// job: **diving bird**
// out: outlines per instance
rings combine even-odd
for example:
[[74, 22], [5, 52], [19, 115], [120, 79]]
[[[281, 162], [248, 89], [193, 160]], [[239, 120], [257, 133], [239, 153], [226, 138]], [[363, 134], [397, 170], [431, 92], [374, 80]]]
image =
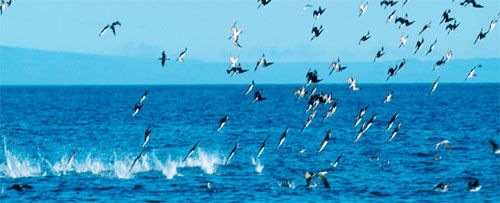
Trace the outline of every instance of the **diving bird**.
[[370, 37], [370, 33], [368, 30], [368, 33], [366, 35], [362, 36], [358, 43], [358, 45], [360, 45], [364, 42], [368, 40], [371, 36]]
[[336, 61], [330, 63], [329, 67], [331, 70], [329, 74], [330, 76], [335, 70], [335, 72], [339, 72], [344, 70], [348, 67], [344, 66], [343, 67], [340, 63], [340, 59], [338, 57]]
[[197, 147], [200, 142], [199, 140], [189, 151], [183, 160], [184, 163], [192, 154]]
[[388, 93], [384, 101], [383, 102], [383, 103], [387, 103], [391, 101], [392, 101], [392, 97], [393, 91], [392, 91]]
[[230, 56], [229, 59], [231, 64], [230, 65], [231, 69], [232, 67], [236, 67], [237, 65], [238, 59], [239, 61], [239, 56], [237, 57]]
[[320, 83], [318, 82], [322, 81], [322, 79], [318, 79], [318, 74], [316, 70], [315, 70], [311, 72], [310, 68], [308, 72], [306, 75], [307, 82], [306, 85], [307, 86], [312, 83]]
[[162, 67], [164, 67], [166, 60], [170, 60], [171, 59], [166, 57], [166, 52], [164, 51], [162, 51], [161, 56], [162, 57], [158, 58], [161, 62]]
[[427, 52], [426, 51], [426, 55], [427, 55], [432, 52], [435, 48], [436, 42], [437, 44], [437, 38], [430, 46]]
[[376, 55], [373, 61], [374, 62], [378, 59], [385, 54], [384, 49], [384, 47], [381, 47], [381, 49], [377, 51]]
[[396, 69], [396, 74], [400, 72], [404, 67], [406, 63], [406, 62], [405, 58], [403, 58], [399, 65], [396, 66], [397, 70]]
[[151, 132], [151, 126], [148, 126], [148, 127], [145, 132], [144, 135], [145, 133], [144, 141], [142, 147], [143, 148], [145, 147], [149, 140]]
[[383, 0], [380, 2], [380, 6], [384, 6], [383, 5], [385, 6], [384, 9], [388, 7], [388, 6], [392, 6], [391, 7], [397, 4], [399, 1], [389, 0]]
[[447, 54], [444, 56], [438, 61], [434, 64], [433, 70], [435, 70], [446, 63], [451, 59], [452, 55], [453, 54], [451, 50], [449, 50], [445, 53]]
[[134, 109], [134, 113], [132, 114], [132, 118], [133, 117], [140, 111], [142, 107], [142, 103], [139, 102], [135, 104]]
[[11, 5], [12, 1], [12, 0], [7, 1], [5, 0], [1, 0], [0, 9], [0, 15], [2, 15], [6, 8], [7, 8]]
[[398, 132], [401, 125], [401, 121], [395, 128], [393, 132], [392, 132], [390, 137], [387, 141], [387, 142], [391, 142], [394, 138]]
[[384, 132], [387, 132], [393, 125], [396, 119], [398, 118], [399, 114], [400, 113], [396, 113], [390, 120], [388, 125]]
[[488, 32], [494, 29], [495, 26], [499, 19], [493, 19], [490, 23], [489, 27]]
[[357, 81], [356, 77], [349, 77], [347, 81], [349, 84], [350, 82], [350, 84], [348, 88], [354, 90], [352, 91], [357, 91], [361, 89], [362, 88], [357, 87], [356, 83]]
[[323, 31], [324, 30], [322, 25], [319, 26], [321, 27], [313, 26], [313, 27], [311, 31], [311, 32], [313, 35], [313, 36], [310, 41], [311, 41], [315, 38], [318, 38]]
[[301, 130], [299, 131], [301, 132], [305, 130], [310, 124], [311, 123], [313, 118], [314, 118], [316, 114], [316, 110], [314, 108], [313, 110], [309, 116], [305, 124]]
[[226, 115], [220, 120], [219, 125], [218, 129], [217, 127], [217, 132], [219, 132], [225, 125], [229, 118], [229, 117], [230, 116]]
[[468, 182], [467, 187], [467, 189], [471, 192], [475, 192], [479, 191], [482, 187], [483, 186], [479, 185], [479, 180], [474, 178], [473, 178], [472, 182]]
[[231, 75], [229, 76], [233, 76], [235, 74], [240, 74], [248, 71], [247, 69], [243, 69], [241, 66], [241, 63], [238, 63], [238, 65], [234, 67], [230, 67], [232, 68], [226, 70], [227, 73]]
[[143, 148], [143, 149], [134, 160], [129, 170], [128, 169], [128, 173], [130, 173], [139, 159], [141, 158], [143, 153], [146, 148]]
[[417, 41], [415, 48], [415, 50], [414, 54], [416, 54], [420, 49], [423, 45], [424, 41], [424, 38], [420, 39], [422, 40]]
[[337, 104], [338, 102], [336, 99], [332, 105], [331, 105], [326, 114], [324, 118], [322, 119], [325, 120], [332, 116], [335, 112], [337, 108]]
[[450, 33], [457, 29], [460, 24], [461, 23], [457, 23], [456, 20], [454, 22], [447, 25], [445, 29], [446, 30], [449, 32], [446, 34], [450, 34]]
[[324, 175], [328, 172], [323, 172], [315, 173], [311, 172], [307, 172], [304, 175], [305, 180], [306, 178], [306, 187], [311, 188], [317, 187], [319, 184], [315, 182], [313, 182], [313, 180], [315, 177], [319, 177], [317, 178], [320, 179], [325, 187], [326, 188], [330, 188], [330, 184], [329, 184], [327, 179]]
[[389, 66], [388, 73], [387, 71], [388, 77], [386, 78], [386, 82], [387, 81], [393, 76], [396, 74], [397, 67], [394, 68], [390, 67]]
[[228, 39], [233, 39], [232, 42], [232, 44], [236, 46], [241, 48], [242, 46], [239, 44], [238, 39], [239, 41], [239, 36], [242, 32], [243, 31], [242, 29], [238, 29], [236, 26], [237, 21], [236, 21], [231, 28], [232, 32], [232, 35], [227, 39], [230, 40]]
[[489, 142], [492, 146], [492, 150], [494, 154], [500, 154], [500, 149], [498, 144], [497, 144], [492, 140], [489, 141]]
[[141, 97], [139, 103], [143, 103], [147, 96], [149, 92], [149, 89], [145, 91]]
[[431, 94], [434, 92], [438, 85], [440, 77], [438, 77], [435, 81], [430, 92], [428, 93]]
[[377, 114], [374, 114], [369, 120], [366, 124], [366, 125], [362, 127], [363, 131], [363, 133], [365, 132], [370, 128], [377, 116]]
[[[464, 81], [465, 81], [473, 77], [477, 76], [475, 73], [476, 66], [474, 66], [469, 72], [467, 76]], [[477, 67], [482, 67], [482, 65], [478, 65]]]
[[265, 56], [266, 55], [262, 54], [261, 58], [258, 60], [254, 70], [254, 73], [258, 68], [259, 66], [264, 67], [266, 67], [271, 65], [275, 62], [267, 62], [265, 58]]
[[483, 6], [477, 3], [476, 0], [465, 0], [459, 4], [465, 7], [469, 5], [470, 4], [475, 8], [483, 8]]
[[70, 158], [67, 163], [65, 168], [67, 168], [71, 165], [74, 160], [76, 154], [76, 150], [73, 150], [72, 155], [71, 154]]
[[255, 85], [254, 80], [252, 80], [252, 81], [248, 88], [247, 89], [246, 94], [245, 92], [245, 96], [249, 94]]
[[283, 143], [285, 140], [287, 134], [289, 130], [289, 127], [287, 127], [284, 132], [283, 132], [278, 144], [276, 148], [276, 150], [279, 149], [279, 148]]
[[117, 24], [119, 26], [121, 26], [121, 23], [118, 21], [113, 22], [110, 26], [109, 24], [105, 26], [99, 34], [99, 38], [100, 37], [110, 28], [112, 31], [114, 36], [116, 36], [116, 28]]
[[396, 12], [396, 10], [395, 10], [387, 17], [386, 22], [386, 23], [390, 22], [394, 17]]
[[358, 6], [359, 16], [363, 15], [366, 11], [368, 6], [368, 1], [365, 2], [367, 3], [362, 3]]
[[356, 119], [356, 121], [352, 128], [353, 129], [359, 124], [363, 117], [366, 112], [366, 111], [368, 108], [368, 106], [367, 106], [363, 108], [362, 108], [359, 113]]
[[253, 103], [259, 101], [263, 101], [267, 99], [268, 98], [264, 98], [262, 95], [263, 90], [262, 92], [262, 90], [259, 90], [255, 92], [254, 95], [254, 99], [250, 102]]
[[434, 149], [436, 150], [438, 149], [440, 145], [444, 145], [450, 150], [448, 151], [453, 151], [451, 145], [450, 145], [448, 140], [444, 140], [436, 144]]
[[439, 24], [443, 23], [443, 22], [447, 23], [453, 21], [455, 18], [450, 17], [449, 15], [451, 12], [451, 10], [449, 9], [447, 10], [445, 10], [442, 15], [442, 19]]
[[312, 5], [308, 4], [304, 6], [299, 10], [302, 12], [306, 10], [307, 8], [311, 8], [314, 6]]
[[177, 62], [184, 62], [184, 58], [186, 54], [187, 50], [187, 46], [179, 55], [178, 59], [177, 57]]
[[267, 141], [269, 137], [270, 136], [267, 136], [261, 146], [258, 152], [256, 159], [258, 160], [259, 158], [262, 154], [265, 148]]
[[422, 34], [424, 31], [428, 30], [431, 26], [432, 21], [428, 23], [429, 24], [424, 25], [422, 29], [421, 30], [418, 35]]
[[317, 9], [319, 10], [314, 10], [313, 13], [313, 18], [316, 19], [317, 19], [325, 12], [326, 8], [322, 9], [321, 6]]
[[258, 8], [268, 5], [271, 1], [272, 0], [270, 0], [260, 0], [256, 1], [261, 3], [259, 5]]
[[404, 36], [404, 35], [400, 37], [401, 44], [399, 46], [399, 48], [405, 47], [403, 46], [407, 43], [409, 35]]
[[406, 0], [403, 2], [403, 6], [406, 5], [409, 0]]
[[400, 23], [399, 28], [403, 27], [403, 26], [407, 27], [413, 24], [416, 21], [410, 21], [408, 18], [408, 14], [405, 14], [405, 17], [396, 17], [395, 22], [395, 24]]
[[318, 152], [321, 152], [326, 146], [329, 140], [332, 133], [332, 129], [329, 129], [326, 134], [326, 135], [323, 140], [319, 149], [318, 148]]
[[331, 165], [333, 166], [331, 167], [337, 167], [338, 164], [343, 155], [343, 153], [341, 153], [337, 158]]
[[227, 165], [230, 160], [231, 160], [234, 155], [235, 151], [236, 151], [238, 146], [239, 146], [240, 142], [241, 141], [238, 141], [233, 148], [228, 157], [227, 160], [226, 160], [224, 165]]
[[476, 38], [474, 42], [475, 45], [478, 41], [479, 41], [485, 38], [486, 36], [489, 32], [490, 31], [486, 32], [483, 33], [483, 29], [481, 27], [481, 30], [477, 37]]

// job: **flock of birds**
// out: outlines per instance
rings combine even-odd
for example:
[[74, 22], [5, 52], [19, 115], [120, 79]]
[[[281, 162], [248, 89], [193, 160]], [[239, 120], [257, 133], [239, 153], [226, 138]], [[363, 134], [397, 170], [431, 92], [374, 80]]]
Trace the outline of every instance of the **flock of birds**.
[[[335, 113], [339, 100], [333, 98], [332, 93], [318, 92], [318, 86], [309, 86], [321, 82], [317, 70], [309, 70], [306, 75], [306, 84], [297, 89], [293, 94], [296, 95], [296, 100], [307, 99], [307, 106], [303, 114], [311, 111], [305, 123], [299, 133], [307, 129], [315, 117], [320, 104], [330, 105], [322, 120], [328, 119]], [[342, 152], [335, 161], [331, 164], [331, 168], [315, 172], [305, 172], [306, 187], [315, 187], [319, 185], [318, 179], [328, 189], [330, 185], [326, 175], [338, 165], [343, 157]], [[359, 112], [351, 129], [355, 129], [359, 126], [354, 142], [358, 142], [363, 134], [367, 132], [377, 118], [377, 114], [373, 114], [369, 119], [364, 119], [369, 106], [365, 106]], [[402, 16], [396, 16], [396, 9], [389, 14], [386, 20], [387, 23], [393, 21], [401, 28], [411, 26], [416, 23], [406, 14]], [[389, 121], [384, 132], [392, 131], [386, 142], [388, 143], [394, 140], [402, 125], [401, 121], [397, 122], [399, 113], [395, 113]], [[460, 25], [455, 18], [451, 16], [451, 9], [446, 9], [439, 24], [448, 23], [444, 29], [449, 34], [456, 30]], [[230, 64], [226, 72], [231, 76], [247, 72], [238, 61], [239, 57], [229, 56]], [[150, 125], [144, 133], [144, 138], [142, 149], [133, 161], [128, 171], [130, 173], [146, 149], [151, 135], [152, 128]], [[235, 47], [243, 48], [239, 41], [243, 29], [237, 27], [237, 21], [231, 27], [232, 33], [228, 39]], [[500, 14], [492, 20], [486, 32], [482, 29], [474, 41], [474, 44], [485, 38], [487, 34], [491, 32], [500, 18]], [[386, 81], [403, 70], [406, 63], [404, 57], [401, 62], [388, 69]], [[131, 117], [135, 117], [140, 112], [150, 90], [146, 90], [135, 105]], [[340, 72], [348, 68], [342, 65], [339, 57], [329, 65], [330, 75], [336, 72]], [[117, 26], [121, 26], [119, 20], [106, 25], [99, 34], [100, 38], [110, 29], [115, 37], [117, 32]], [[254, 71], [271, 66], [274, 62], [267, 62], [266, 57], [263, 53], [255, 65]], [[444, 56], [434, 64], [433, 71], [446, 63], [451, 59], [453, 52], [449, 49]], [[266, 100], [262, 90], [255, 90], [250, 104]], [[322, 152], [327, 145], [333, 130], [329, 129], [316, 152]], [[467, 189], [473, 192], [478, 191], [482, 188], [477, 179], [474, 179], [467, 184]], [[311, 41], [321, 36], [325, 27], [313, 25]], [[357, 80], [355, 76], [350, 76], [347, 81], [349, 84], [348, 88], [354, 91], [362, 90], [357, 85]], [[275, 149], [278, 150], [284, 143], [290, 129], [288, 126], [283, 132]], [[399, 2], [395, 0], [381, 0], [379, 5], [385, 8], [396, 6]], [[458, 4], [465, 7], [469, 5], [475, 8], [484, 7], [473, 0], [464, 0]], [[221, 131], [230, 119], [229, 115], [225, 115], [219, 121], [216, 131]], [[225, 165], [229, 163], [235, 154], [241, 142], [237, 141], [224, 163]], [[326, 11], [326, 8], [319, 7], [312, 12], [314, 20], [319, 19]], [[433, 190], [444, 192], [449, 190], [449, 183], [443, 183], [436, 184]], [[358, 8], [360, 17], [365, 13], [368, 7], [368, 1], [363, 0]], [[453, 150], [448, 140], [443, 140], [435, 145], [435, 151], [443, 144], [451, 151]], [[256, 160], [263, 154], [269, 136], [267, 136], [257, 153]], [[186, 161], [194, 152], [200, 143], [198, 140], [191, 148], [183, 160]], [[8, 1], [2, 0], [0, 10], [2, 14], [11, 4], [12, 0]], [[358, 45], [361, 45], [372, 37], [369, 31], [359, 39]], [[374, 63], [386, 53], [383, 46], [376, 53], [373, 61]], [[410, 35], [401, 35], [399, 48], [404, 48]], [[17, 184], [8, 189], [22, 190], [32, 187], [26, 184]], [[176, 62], [184, 62], [187, 50], [187, 46], [177, 57]], [[466, 80], [476, 76], [475, 70], [482, 65], [477, 65], [470, 70], [465, 79]], [[414, 55], [424, 46], [424, 38], [416, 42]], [[162, 51], [160, 59], [162, 68], [169, 59], [164, 51]], [[490, 141], [494, 154], [500, 154], [499, 146], [494, 141]], [[269, 4], [272, 0], [258, 0], [258, 8], [264, 7]], [[253, 80], [245, 92], [245, 96], [249, 95], [256, 85]], [[429, 92], [431, 95], [436, 89], [440, 79], [438, 76]], [[394, 92], [390, 91], [382, 103], [387, 103], [391, 101]], [[418, 35], [431, 28], [432, 21], [423, 26]], [[426, 56], [435, 49], [437, 38], [429, 47]], [[74, 151], [65, 167], [69, 167], [75, 158], [76, 152]], [[291, 182], [281, 182], [280, 187], [293, 187]], [[304, 11], [315, 6], [306, 4], [300, 11]], [[304, 153], [306, 149], [300, 149], [298, 153]], [[404, 0], [403, 6], [407, 4], [409, 0]], [[378, 160], [378, 157], [374, 157], [370, 160]], [[209, 182], [205, 187], [211, 187]], [[433, 159], [440, 160], [441, 156]]]

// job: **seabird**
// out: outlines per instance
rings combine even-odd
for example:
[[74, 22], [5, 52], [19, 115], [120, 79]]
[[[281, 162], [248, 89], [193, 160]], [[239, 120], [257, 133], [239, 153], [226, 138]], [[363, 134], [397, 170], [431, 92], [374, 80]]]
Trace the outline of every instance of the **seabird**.
[[186, 54], [187, 50], [187, 46], [179, 55], [178, 59], [177, 57], [177, 62], [184, 62], [184, 58]]
[[320, 5], [318, 9], [319, 10], [314, 10], [313, 13], [313, 18], [316, 19], [317, 19], [325, 12], [326, 8], [322, 9]]
[[394, 137], [395, 137], [398, 132], [401, 125], [401, 121], [395, 128], [393, 132], [392, 132], [390, 137], [387, 141], [387, 142], [391, 142]]
[[365, 106], [367, 107], [361, 109], [356, 119], [356, 121], [352, 128], [353, 129], [358, 125], [366, 112], [366, 111], [368, 108], [368, 106]]
[[329, 67], [331, 70], [329, 74], [330, 76], [334, 71], [339, 72], [344, 70], [348, 67], [345, 66], [342, 66], [340, 63], [340, 59], [338, 58], [337, 57], [337, 61], [332, 62]]
[[[470, 71], [465, 79], [465, 81], [471, 78], [476, 76], [475, 72], [476, 66], [474, 66]], [[478, 67], [482, 67], [482, 65], [478, 65]]]
[[289, 130], [289, 127], [287, 127], [284, 132], [283, 132], [279, 142], [276, 148], [276, 150], [282, 145], [285, 140], [287, 134]]
[[423, 45], [424, 41], [424, 38], [422, 38], [419, 42], [418, 40], [415, 47], [416, 49], [414, 53], [415, 54], [418, 52]]
[[396, 113], [390, 120], [388, 125], [384, 132], [387, 132], [393, 125], [396, 119], [398, 118], [399, 114], [400, 113]]
[[326, 188], [330, 188], [330, 184], [329, 184], [327, 179], [324, 175], [324, 173], [318, 172], [320, 173], [306, 172], [304, 176], [304, 177], [306, 180], [306, 187], [310, 188], [314, 188], [314, 187], [318, 186], [318, 183], [314, 182], [312, 182], [315, 177], [317, 176], [322, 182], [325, 187]]
[[332, 116], [335, 112], [337, 108], [337, 104], [338, 102], [336, 99], [335, 102], [331, 105], [326, 114], [324, 118], [322, 119], [325, 120]]
[[450, 145], [448, 140], [444, 140], [436, 144], [434, 149], [436, 150], [438, 149], [440, 145], [444, 145], [450, 150], [448, 151], [453, 151], [451, 146]]
[[73, 162], [76, 155], [76, 150], [73, 150], [72, 155], [71, 154], [70, 158], [67, 163], [65, 168], [69, 168], [72, 163]]
[[144, 148], [148, 142], [150, 137], [151, 131], [151, 126], [148, 126], [148, 127], [145, 132], [144, 142], [142, 146], [142, 148]]
[[401, 45], [400, 43], [399, 48], [405, 47], [403, 46], [407, 43], [409, 35], [405, 35], [407, 36], [402, 36], [400, 37]]
[[452, 55], [453, 54], [451, 50], [449, 50], [445, 53], [447, 54], [444, 56], [438, 61], [434, 64], [433, 70], [436, 70], [438, 68], [442, 65], [446, 63], [451, 59]]
[[232, 68], [237, 66], [238, 59], [239, 61], [239, 56], [237, 57], [230, 56], [229, 59], [231, 64], [230, 65], [231, 69]]
[[359, 12], [359, 16], [360, 16], [366, 12], [368, 4], [368, 0], [365, 4], [361, 3], [358, 8]]
[[323, 140], [319, 149], [318, 148], [318, 152], [321, 152], [326, 146], [329, 140], [332, 133], [332, 129], [329, 129], [326, 134], [326, 135]]
[[434, 188], [435, 191], [443, 192], [447, 192], [450, 188], [449, 189], [449, 184], [447, 183], [441, 183], [437, 184]]
[[262, 101], [267, 99], [266, 97], [265, 99], [262, 95], [262, 90], [259, 90], [255, 92], [254, 95], [254, 99], [250, 102], [253, 103], [258, 101]]
[[337, 167], [338, 164], [343, 155], [343, 153], [342, 153], [337, 157], [336, 161], [331, 164], [333, 168], [334, 167]]
[[448, 15], [452, 12], [451, 11], [450, 9], [446, 10], [445, 10], [442, 15], [442, 19], [439, 24], [443, 23], [443, 22], [447, 23], [452, 21], [456, 18], [452, 18]]
[[0, 15], [2, 15], [5, 9], [9, 7], [11, 5], [12, 1], [12, 0], [7, 1], [3, 0], [2, 0], [0, 6]]
[[99, 36], [105, 35], [103, 34], [109, 29], [107, 28], [111, 28], [112, 32], [113, 32], [114, 36], [116, 36], [116, 32], [115, 29], [117, 28], [114, 28], [118, 25], [121, 26], [121, 23], [118, 21], [113, 22], [110, 26], [109, 24], [105, 26], [99, 34]]
[[311, 33], [313, 33], [314, 34], [312, 38], [311, 37], [311, 42], [314, 38], [318, 38], [323, 31], [324, 30], [322, 25], [321, 24], [319, 28], [315, 26], [314, 25], [311, 31]]
[[149, 91], [149, 89], [145, 91], [143, 95], [142, 95], [140, 100], [139, 103], [143, 103], [143, 102], [146, 98]]
[[236, 150], [240, 143], [240, 141], [238, 141], [235, 145], [231, 152], [230, 153], [227, 159], [228, 160], [226, 160], [224, 165], [227, 165], [228, 163], [232, 158], [233, 157]]
[[396, 12], [396, 10], [395, 10], [387, 17], [386, 22], [386, 23], [390, 22], [394, 17]]
[[479, 184], [479, 180], [474, 178], [473, 177], [473, 181], [472, 182], [468, 182], [467, 187], [467, 189], [471, 192], [476, 192], [480, 190], [482, 186], [480, 185]]
[[397, 67], [394, 68], [390, 67], [389, 66], [388, 73], [387, 71], [388, 77], [386, 79], [387, 82], [391, 77], [395, 75], [397, 70]]
[[188, 153], [183, 160], [184, 163], [192, 154], [197, 147], [200, 142], [199, 140], [189, 151]]
[[349, 77], [347, 81], [349, 84], [350, 82], [350, 84], [348, 88], [352, 89], [353, 91], [357, 91], [361, 89], [362, 88], [357, 87], [356, 82], [357, 82], [357, 78], [355, 77]]
[[146, 148], [143, 148], [143, 149], [134, 160], [128, 172], [129, 173], [130, 173], [139, 159], [140, 158], [141, 158], [143, 153]]
[[437, 44], [437, 38], [430, 46], [426, 54], [427, 55], [432, 52], [435, 48], [436, 42]]
[[380, 2], [380, 6], [384, 6], [382, 5], [386, 6], [384, 8], [385, 10], [388, 6], [392, 6], [391, 7], [397, 4], [399, 1], [389, 0], [383, 0]]
[[407, 4], [406, 3], [410, 0], [406, 0], [403, 2], [403, 6]]
[[252, 80], [252, 81], [248, 88], [247, 89], [246, 94], [245, 92], [245, 96], [249, 94], [255, 85], [254, 80]]
[[305, 11], [308, 7], [309, 8], [313, 7], [313, 5], [308, 4], [306, 5], [300, 9], [301, 12]]
[[384, 101], [383, 102], [383, 103], [387, 103], [391, 101], [392, 99], [392, 97], [393, 91], [392, 91], [388, 93]]
[[257, 7], [260, 8], [261, 6], [265, 6], [271, 2], [271, 0], [259, 0], [256, 2], [260, 2], [259, 6]]
[[258, 60], [254, 70], [255, 71], [257, 70], [259, 66], [266, 67], [271, 65], [275, 62], [267, 62], [265, 58], [265, 56], [266, 55], [262, 54], [261, 58]]
[[225, 115], [220, 121], [219, 127], [217, 128], [217, 132], [221, 130], [223, 128], [227, 121], [229, 117], [228, 115]]
[[489, 27], [488, 32], [494, 29], [495, 26], [498, 21], [498, 19], [495, 19], [491, 21]]
[[364, 42], [368, 40], [371, 36], [370, 37], [370, 33], [368, 30], [368, 33], [366, 35], [362, 36], [358, 43], [358, 45], [359, 45]]
[[469, 5], [469, 4], [473, 4], [471, 5], [475, 8], [483, 8], [483, 6], [477, 3], [476, 0], [465, 0], [459, 4], [465, 7]]
[[483, 33], [483, 29], [481, 27], [481, 30], [474, 42], [475, 45], [478, 41], [479, 41], [485, 38], [486, 36], [489, 32], [490, 31], [486, 32]]
[[370, 128], [377, 116], [377, 114], [374, 114], [367, 123], [366, 126], [362, 127], [363, 131], [363, 133], [365, 132]]
[[431, 94], [434, 92], [438, 85], [440, 77], [438, 77], [434, 82], [433, 86], [430, 92], [428, 93]]
[[229, 74], [231, 75], [229, 76], [233, 76], [235, 74], [240, 74], [248, 71], [247, 69], [243, 69], [241, 66], [241, 63], [238, 63], [237, 66], [231, 68], [225, 71]]
[[498, 144], [497, 144], [492, 140], [491, 140], [488, 142], [492, 145], [492, 149], [493, 153], [498, 154], [500, 154], [500, 149]]
[[26, 189], [33, 189], [33, 187], [31, 185], [27, 184], [15, 184], [10, 187], [6, 189], [9, 190], [16, 190], [20, 192]]
[[456, 29], [457, 29], [460, 24], [459, 22], [457, 25], [456, 19], [453, 23], [452, 25], [451, 23], [446, 26], [445, 30], [448, 30], [448, 33], [446, 34], [449, 34]]
[[142, 107], [142, 103], [139, 102], [135, 104], [134, 109], [134, 113], [132, 114], [132, 118], [133, 117], [140, 111]]
[[303, 86], [299, 89], [297, 89], [294, 93], [294, 95], [297, 95], [296, 101], [300, 98], [301, 98], [305, 97], [308, 93], [309, 92], [304, 89], [307, 87]]
[[259, 158], [262, 154], [265, 148], [265, 146], [269, 137], [270, 136], [267, 136], [261, 146], [259, 150], [257, 155], [256, 160], [260, 159]]
[[431, 27], [431, 25], [432, 21], [428, 23], [429, 24], [424, 25], [420, 32], [419, 31], [419, 35], [423, 33], [425, 31]]
[[366, 126], [366, 121], [364, 121], [358, 132], [356, 137], [354, 141], [352, 142], [357, 142], [357, 140], [359, 140], [362, 135], [365, 131], [364, 130], [365, 124]]
[[381, 49], [377, 51], [376, 55], [373, 61], [374, 62], [379, 58], [385, 54], [384, 49], [384, 47], [381, 47]]
[[308, 72], [306, 75], [307, 81], [306, 86], [307, 86], [311, 83], [320, 83], [318, 82], [322, 81], [322, 79], [318, 79], [318, 74], [316, 70], [315, 70], [311, 72], [310, 68]]
[[315, 116], [316, 112], [316, 109], [313, 109], [313, 110], [309, 116], [305, 124], [301, 130], [299, 131], [301, 132], [307, 128], [310, 124], [312, 120]]
[[162, 67], [164, 67], [166, 60], [170, 60], [170, 58], [167, 58], [166, 55], [165, 51], [162, 51], [161, 56], [162, 57], [158, 58], [161, 62]]
[[237, 21], [236, 21], [231, 28], [232, 32], [232, 35], [227, 39], [233, 39], [232, 44], [236, 46], [241, 48], [242, 47], [239, 43], [238, 41], [239, 37], [239, 36], [242, 32], [242, 29], [238, 29], [236, 26]]
[[400, 23], [399, 28], [403, 27], [401, 26], [405, 26], [407, 27], [413, 24], [416, 21], [412, 21], [410, 22], [408, 18], [408, 14], [405, 14], [405, 17], [397, 17], [395, 20], [395, 24]]

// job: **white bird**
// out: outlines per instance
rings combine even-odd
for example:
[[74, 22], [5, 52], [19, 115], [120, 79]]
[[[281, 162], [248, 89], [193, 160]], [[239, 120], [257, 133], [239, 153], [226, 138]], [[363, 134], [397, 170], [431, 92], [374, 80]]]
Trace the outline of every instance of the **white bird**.
[[232, 68], [237, 66], [238, 59], [239, 61], [239, 56], [237, 57], [230, 56], [229, 59], [231, 64], [230, 65], [231, 69]]
[[253, 80], [252, 81], [247, 90], [245, 94], [245, 96], [249, 94], [253, 88], [255, 84]]
[[312, 5], [308, 4], [306, 5], [300, 9], [300, 12], [304, 12], [307, 8], [310, 8], [314, 6]]
[[389, 22], [394, 18], [396, 10], [395, 10], [387, 17], [386, 22], [387, 24]]
[[357, 79], [355, 78], [357, 77], [349, 77], [347, 81], [349, 84], [350, 82], [349, 88], [353, 90], [353, 91], [357, 91], [361, 89], [360, 88], [356, 86]]
[[326, 146], [329, 140], [332, 133], [332, 129], [329, 129], [327, 132], [327, 133], [324, 139], [323, 140], [321, 145], [319, 149], [318, 148], [318, 152], [321, 152]]
[[401, 123], [399, 123], [396, 127], [392, 133], [390, 137], [387, 141], [387, 142], [391, 142], [394, 138], [398, 132], [401, 125]]
[[186, 54], [187, 50], [187, 46], [185, 49], [186, 50], [184, 50], [180, 53], [178, 58], [177, 59], [178, 62], [184, 62], [184, 58]]
[[2, 0], [0, 6], [0, 15], [2, 15], [5, 9], [9, 7], [11, 5], [12, 1], [12, 0], [7, 1], [3, 0]]
[[[476, 66], [474, 66], [470, 71], [465, 79], [465, 81], [473, 77], [477, 76], [475, 73]], [[478, 67], [483, 67], [480, 65], [478, 65]]]
[[239, 37], [239, 36], [242, 32], [243, 31], [242, 29], [238, 29], [236, 26], [237, 21], [236, 21], [231, 28], [232, 32], [232, 35], [227, 39], [233, 39], [232, 43], [236, 46], [238, 47], [242, 47], [239, 43], [238, 41]]
[[366, 4], [361, 3], [358, 8], [359, 12], [359, 16], [363, 15], [366, 11], [367, 10], [368, 2], [364, 3]]
[[392, 100], [392, 96], [393, 92], [391, 92], [393, 91], [389, 92], [385, 99], [383, 103], [387, 103], [391, 101]]
[[498, 21], [498, 19], [495, 19], [491, 21], [489, 27], [488, 32], [494, 29], [495, 26]]
[[436, 150], [438, 149], [440, 145], [444, 145], [451, 151], [453, 151], [451, 145], [450, 145], [448, 140], [444, 140], [436, 144], [434, 149]]
[[438, 85], [440, 77], [438, 77], [435, 81], [431, 90], [429, 93], [430, 94], [432, 94], [434, 92]]
[[401, 36], [400, 38], [401, 44], [399, 45], [399, 49], [400, 48], [404, 47], [408, 40], [409, 35], [405, 36]]

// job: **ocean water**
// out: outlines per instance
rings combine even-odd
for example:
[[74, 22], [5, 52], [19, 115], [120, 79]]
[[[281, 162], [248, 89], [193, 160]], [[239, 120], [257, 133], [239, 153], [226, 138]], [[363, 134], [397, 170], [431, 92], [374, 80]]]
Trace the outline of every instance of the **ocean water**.
[[[337, 111], [327, 120], [321, 121], [328, 107], [320, 105], [316, 117], [308, 128], [299, 133], [308, 116], [304, 111], [307, 105], [304, 99], [296, 101], [293, 92], [299, 85], [257, 85], [255, 89], [261, 89], [267, 100], [250, 104], [251, 96], [244, 97], [247, 85], [177, 86], [0, 86], [1, 106], [0, 201], [92, 201], [221, 201], [311, 202], [330, 201], [447, 201], [451, 202], [500, 201], [500, 155], [493, 154], [489, 139], [500, 143], [500, 84], [440, 84], [432, 95], [428, 94], [433, 84], [367, 85], [360, 84], [362, 90], [357, 92], [349, 91], [346, 85], [319, 85], [318, 90], [333, 93], [333, 97], [339, 99]], [[331, 164], [343, 152], [343, 157], [339, 165], [326, 175], [332, 188], [325, 188], [321, 184], [315, 188], [305, 188], [304, 172], [331, 169]], [[377, 118], [371, 128], [354, 144], [357, 129], [351, 129], [361, 108], [369, 104], [365, 120], [377, 113]], [[391, 132], [384, 133], [387, 123], [395, 113], [400, 113], [396, 123], [403, 122], [399, 132], [392, 142], [386, 143]], [[142, 149], [144, 132], [150, 124], [153, 129], [147, 147], [132, 171], [128, 171], [135, 157]], [[146, 89], [151, 89], [142, 109], [135, 117], [131, 117], [134, 105]], [[469, 192], [466, 187], [471, 178], [477, 178], [483, 188], [477, 192]], [[321, 153], [316, 152], [329, 128], [333, 130], [329, 143]], [[441, 182], [450, 183], [449, 192], [435, 192], [432, 187]], [[267, 135], [269, 139], [259, 162], [252, 162]], [[283, 131], [287, 126], [291, 128], [281, 149], [275, 149]], [[14, 184], [28, 184], [34, 187], [21, 192], [7, 189]], [[454, 151], [447, 150], [445, 146], [434, 151], [435, 143], [448, 139]], [[237, 141], [241, 142], [228, 166], [223, 164]], [[216, 131], [220, 119], [227, 113], [229, 120], [220, 132]], [[187, 161], [181, 161], [197, 141], [201, 141], [196, 150]], [[394, 90], [393, 101], [383, 104], [386, 94]], [[279, 182], [292, 182], [294, 187], [280, 187]], [[66, 165], [74, 149], [76, 153], [74, 161]], [[202, 187], [210, 182], [211, 188]], [[306, 149], [305, 153], [297, 153], [301, 149]], [[377, 156], [380, 160], [369, 160]]]

